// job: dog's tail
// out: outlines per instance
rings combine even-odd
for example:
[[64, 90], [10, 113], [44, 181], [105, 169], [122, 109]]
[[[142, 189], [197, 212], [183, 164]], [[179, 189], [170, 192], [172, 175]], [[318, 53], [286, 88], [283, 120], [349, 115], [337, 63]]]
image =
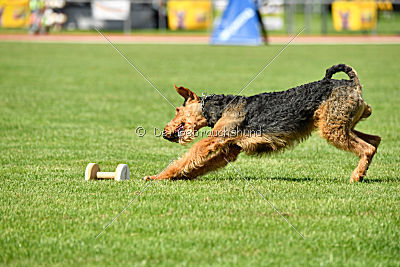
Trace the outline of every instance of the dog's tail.
[[352, 67], [345, 64], [337, 64], [326, 70], [326, 73], [325, 78], [330, 79], [331, 79], [334, 74], [340, 72], [344, 72], [349, 76], [350, 80], [354, 82], [357, 85], [361, 87], [358, 77], [356, 72]]
[[[360, 90], [361, 92], [361, 85], [359, 81], [359, 79], [356, 72], [352, 67], [345, 64], [337, 64], [339, 65], [335, 65], [328, 69], [326, 71], [325, 79], [331, 79], [334, 74], [340, 72], [344, 72], [349, 76], [350, 80], [356, 84]], [[364, 101], [363, 104], [364, 104], [363, 111], [361, 118], [367, 118], [371, 115], [372, 111], [371, 107]]]

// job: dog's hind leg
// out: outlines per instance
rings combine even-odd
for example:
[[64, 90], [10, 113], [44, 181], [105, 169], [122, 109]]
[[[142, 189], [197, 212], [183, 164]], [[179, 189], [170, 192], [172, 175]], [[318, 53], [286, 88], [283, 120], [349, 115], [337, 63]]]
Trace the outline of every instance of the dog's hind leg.
[[[364, 177], [376, 151], [376, 147], [365, 140], [361, 136], [365, 138], [368, 136], [357, 131], [360, 135], [359, 137], [353, 129], [356, 124], [364, 114], [363, 100], [355, 94], [348, 94], [349, 91], [342, 88], [333, 93], [331, 97], [323, 104], [318, 108], [314, 116], [315, 124], [319, 130], [322, 137], [339, 149], [355, 153], [360, 159], [358, 165], [352, 173], [350, 181], [354, 182], [361, 181]], [[375, 144], [379, 144], [377, 141]]]
[[357, 136], [368, 143], [372, 145], [377, 149], [381, 141], [381, 139], [379, 136], [373, 135], [368, 134], [360, 132], [354, 129], [355, 125], [362, 119], [364, 118], [368, 118], [372, 113], [372, 110], [370, 106], [365, 102], [363, 102], [363, 111], [361, 116], [360, 119], [354, 122], [352, 130]]
[[352, 152], [356, 153], [360, 158], [357, 168], [353, 171], [351, 177], [350, 181], [353, 182], [362, 181], [366, 173], [374, 155], [376, 152], [376, 148], [372, 145], [366, 142], [357, 136], [354, 132], [350, 132], [349, 145], [349, 150]]
[[360, 138], [372, 145], [377, 149], [381, 141], [381, 137], [376, 135], [372, 135], [360, 132], [356, 130], [353, 130], [354, 133]]
[[228, 162], [234, 161], [240, 153], [242, 149], [238, 146], [233, 144], [228, 144], [219, 138], [213, 137], [208, 137], [196, 143], [184, 156], [173, 163], [158, 175], [145, 177], [146, 180], [155, 179], [153, 180], [176, 179], [191, 179], [222, 167], [226, 166]]
[[376, 148], [372, 145], [360, 138], [352, 131], [346, 132], [348, 131], [343, 130], [333, 127], [325, 126], [321, 132], [321, 136], [336, 147], [343, 150], [352, 152], [356, 154], [360, 159], [358, 165], [352, 173], [350, 181], [355, 182], [363, 180], [364, 176], [365, 176], [369, 166], [376, 151]]

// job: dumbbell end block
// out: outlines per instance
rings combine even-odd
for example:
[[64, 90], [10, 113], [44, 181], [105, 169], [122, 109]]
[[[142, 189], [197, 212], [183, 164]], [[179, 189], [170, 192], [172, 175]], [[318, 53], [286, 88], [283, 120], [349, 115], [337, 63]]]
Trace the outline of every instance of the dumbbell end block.
[[129, 180], [130, 176], [130, 173], [129, 168], [127, 164], [119, 164], [117, 167], [115, 174], [115, 180], [118, 181], [125, 180]]
[[97, 178], [97, 174], [100, 170], [99, 165], [96, 163], [89, 163], [85, 171], [85, 180], [93, 180]]

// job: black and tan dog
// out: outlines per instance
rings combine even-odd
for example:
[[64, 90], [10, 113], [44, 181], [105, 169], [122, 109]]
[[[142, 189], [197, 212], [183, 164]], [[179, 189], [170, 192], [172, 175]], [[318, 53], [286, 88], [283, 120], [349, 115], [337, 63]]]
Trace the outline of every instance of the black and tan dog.
[[[343, 64], [339, 64], [327, 69], [324, 79], [280, 92], [264, 93], [249, 97], [226, 95], [215, 95], [203, 97], [199, 97], [189, 89], [175, 86], [176, 91], [185, 99], [183, 105], [176, 109], [176, 116], [165, 128], [163, 134], [165, 139], [183, 144], [192, 141], [201, 127], [209, 126], [213, 128], [208, 136], [195, 144], [184, 156], [177, 160], [158, 175], [145, 177], [145, 179], [191, 179], [224, 166], [229, 162], [234, 161], [242, 150], [248, 154], [256, 154], [273, 152], [292, 146], [308, 137], [314, 129], [319, 130], [320, 135], [337, 148], [355, 153], [360, 159], [358, 165], [353, 172], [350, 180], [354, 182], [362, 180], [381, 141], [380, 137], [359, 132], [354, 129], [355, 125], [362, 119], [371, 116], [371, 107], [363, 100], [360, 82], [353, 68]], [[339, 72], [345, 72], [351, 80], [341, 80], [331, 79], [333, 74]]]

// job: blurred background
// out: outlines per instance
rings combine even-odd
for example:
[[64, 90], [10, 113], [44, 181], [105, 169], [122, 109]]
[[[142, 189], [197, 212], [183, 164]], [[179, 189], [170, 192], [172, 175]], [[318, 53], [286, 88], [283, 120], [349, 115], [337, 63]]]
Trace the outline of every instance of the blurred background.
[[304, 35], [400, 35], [400, 2], [384, 0], [380, 1], [306, 0], [270, 0], [266, 1], [234, 0], [115, 0], [108, 1], [103, 0], [0, 0], [0, 32], [41, 34], [56, 33], [76, 33], [93, 31], [94, 26], [105, 30], [123, 34], [142, 33], [170, 33], [181, 34], [190, 33], [198, 35], [210, 36], [217, 31], [218, 27], [223, 31], [223, 26], [235, 25], [240, 28], [240, 19], [245, 19], [242, 24], [247, 23], [245, 13], [241, 13], [248, 5], [257, 12], [259, 25], [255, 25], [266, 35], [284, 35], [296, 33], [300, 27], [305, 27]]

